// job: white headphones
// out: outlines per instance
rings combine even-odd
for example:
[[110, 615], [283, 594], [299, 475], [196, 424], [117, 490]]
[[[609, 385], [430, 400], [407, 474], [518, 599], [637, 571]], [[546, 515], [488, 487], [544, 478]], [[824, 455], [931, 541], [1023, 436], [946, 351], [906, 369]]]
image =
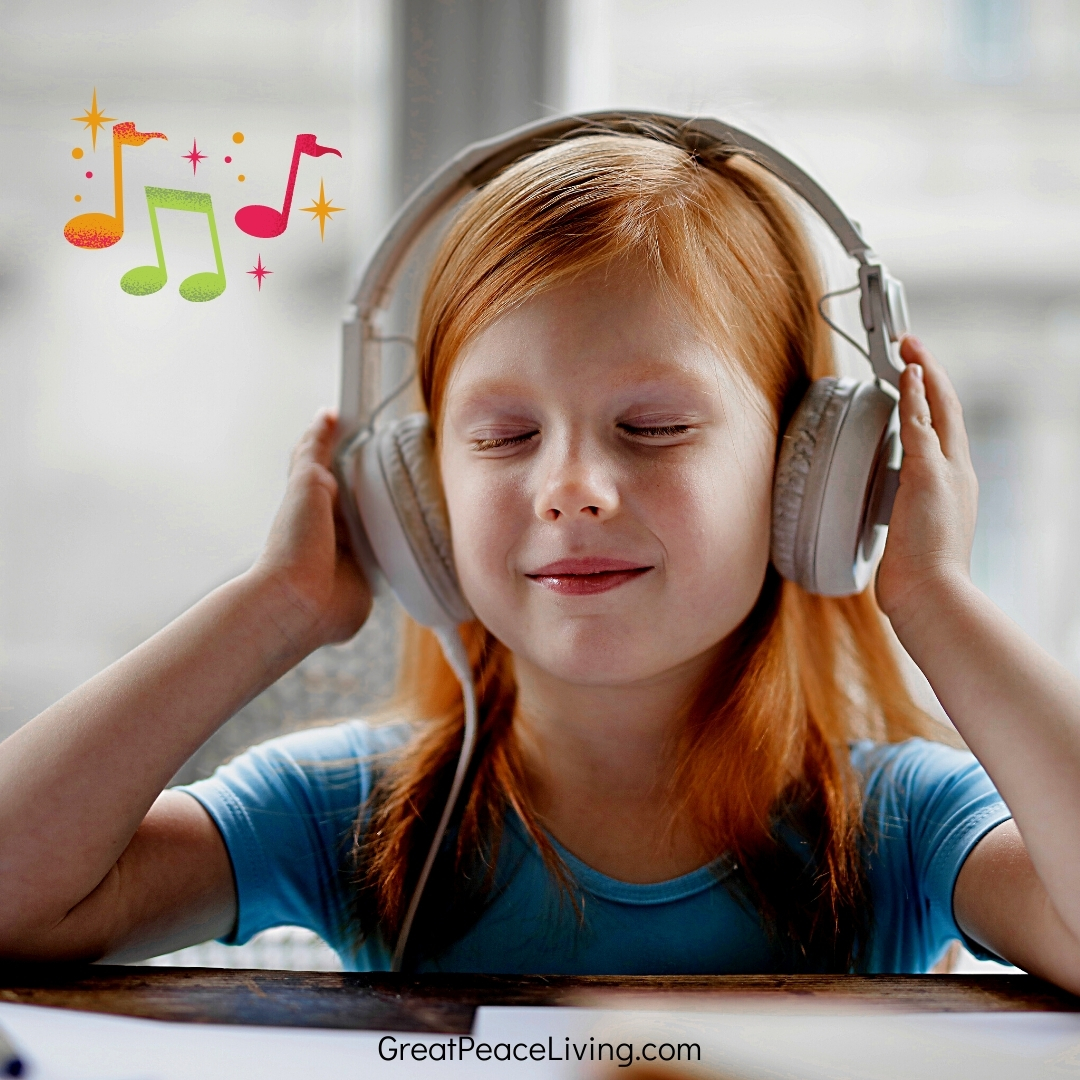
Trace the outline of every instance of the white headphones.
[[780, 575], [819, 595], [840, 596], [862, 592], [882, 551], [897, 485], [900, 453], [896, 389], [903, 366], [895, 345], [908, 329], [904, 288], [873, 255], [857, 229], [821, 187], [783, 155], [752, 136], [719, 121], [639, 113], [600, 113], [543, 120], [465, 149], [430, 178], [402, 207], [367, 263], [355, 299], [357, 318], [345, 327], [338, 443], [334, 465], [353, 548], [373, 588], [380, 591], [387, 583], [411, 617], [435, 630], [465, 694], [466, 720], [462, 750], [450, 794], [407, 912], [393, 956], [397, 971], [423, 889], [462, 786], [475, 739], [476, 709], [470, 667], [456, 626], [473, 617], [456, 578], [448, 519], [435, 465], [433, 440], [427, 414], [415, 413], [393, 422], [377, 423], [386, 406], [406, 384], [388, 393], [383, 385], [381, 345], [393, 338], [384, 332], [398, 276], [430, 224], [456, 202], [514, 162], [562, 138], [637, 125], [646, 136], [650, 125], [676, 126], [689, 149], [710, 147], [748, 156], [800, 195], [823, 219], [858, 266], [861, 311], [869, 348], [864, 350], [876, 377], [866, 381], [829, 377], [814, 380], [790, 422], [781, 444], [774, 480], [771, 558]]

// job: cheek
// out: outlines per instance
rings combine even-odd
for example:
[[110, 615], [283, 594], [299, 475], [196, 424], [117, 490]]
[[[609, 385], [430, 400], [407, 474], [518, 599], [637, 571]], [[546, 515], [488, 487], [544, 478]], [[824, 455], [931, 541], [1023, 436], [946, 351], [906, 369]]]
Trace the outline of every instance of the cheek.
[[506, 579], [509, 555], [527, 521], [529, 508], [519, 485], [507, 477], [498, 477], [468, 461], [451, 460], [442, 461], [445, 494], [452, 532], [455, 563], [463, 590], [470, 603], [478, 613], [486, 607], [483, 593], [502, 587]]
[[657, 497], [658, 505], [664, 504], [662, 517], [669, 523], [661, 535], [670, 559], [669, 573], [688, 610], [700, 611], [707, 622], [739, 622], [757, 599], [769, 559], [771, 520], [771, 459], [761, 456], [728, 462], [724, 466], [694, 470]]

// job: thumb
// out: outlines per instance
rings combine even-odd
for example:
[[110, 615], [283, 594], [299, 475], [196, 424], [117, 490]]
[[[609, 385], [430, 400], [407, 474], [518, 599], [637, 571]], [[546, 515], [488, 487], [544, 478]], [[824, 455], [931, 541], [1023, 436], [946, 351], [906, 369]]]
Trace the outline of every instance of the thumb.
[[326, 408], [321, 408], [294, 448], [290, 465], [290, 472], [307, 463], [317, 464], [326, 468], [330, 466], [338, 428], [336, 411]]

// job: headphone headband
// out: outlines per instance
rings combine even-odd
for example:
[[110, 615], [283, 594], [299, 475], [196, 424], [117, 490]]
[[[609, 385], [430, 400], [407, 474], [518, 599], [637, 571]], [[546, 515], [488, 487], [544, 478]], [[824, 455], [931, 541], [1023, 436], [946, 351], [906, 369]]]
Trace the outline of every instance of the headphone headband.
[[568, 137], [621, 131], [648, 135], [650, 125], [659, 133], [677, 133], [687, 149], [718, 148], [753, 159], [802, 197], [824, 221], [850, 256], [858, 262], [862, 299], [861, 310], [870, 345], [868, 356], [878, 378], [896, 385], [901, 365], [888, 346], [906, 332], [906, 306], [901, 283], [887, 274], [854, 224], [827, 193], [808, 174], [775, 149], [746, 132], [713, 118], [697, 119], [666, 114], [619, 111], [562, 116], [530, 123], [497, 137], [467, 146], [414, 191], [395, 216], [366, 264], [355, 298], [356, 320], [345, 327], [340, 420], [342, 440], [350, 439], [360, 427], [364, 403], [363, 373], [366, 358], [384, 341], [377, 324], [389, 305], [397, 273], [418, 240], [436, 217], [463, 195], [475, 189], [518, 160]]

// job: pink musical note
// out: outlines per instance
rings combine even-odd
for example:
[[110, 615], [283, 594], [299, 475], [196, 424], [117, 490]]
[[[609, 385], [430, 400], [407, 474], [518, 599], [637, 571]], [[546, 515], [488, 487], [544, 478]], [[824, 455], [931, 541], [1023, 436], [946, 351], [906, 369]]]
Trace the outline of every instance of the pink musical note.
[[271, 238], [281, 235], [287, 227], [298, 169], [301, 154], [317, 157], [330, 153], [342, 156], [338, 150], [319, 145], [313, 134], [299, 134], [296, 138], [283, 206], [280, 211], [268, 206], [255, 204], [242, 207], [235, 214], [235, 224], [247, 235], [262, 238]]

